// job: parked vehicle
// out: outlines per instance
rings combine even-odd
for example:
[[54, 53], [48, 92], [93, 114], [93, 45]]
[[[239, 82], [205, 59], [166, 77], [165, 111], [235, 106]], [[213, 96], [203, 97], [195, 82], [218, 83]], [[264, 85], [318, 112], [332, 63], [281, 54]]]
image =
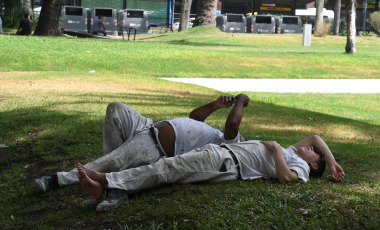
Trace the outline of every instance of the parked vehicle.
[[246, 17], [242, 14], [232, 14], [226, 13], [228, 14], [222, 14], [217, 16], [216, 19], [217, 28], [218, 28], [222, 31], [230, 33], [234, 32], [235, 33], [246, 33], [247, 29], [247, 24]]
[[302, 33], [302, 22], [299, 16], [281, 16], [276, 19], [276, 33]]
[[250, 33], [262, 33], [269, 34], [276, 33], [276, 26], [274, 17], [270, 15], [254, 15], [247, 17], [247, 28], [248, 26], [247, 32]]
[[149, 27], [148, 16], [145, 10], [137, 9], [128, 9], [126, 10], [122, 10], [117, 13], [118, 25], [118, 32], [121, 33], [122, 29], [124, 33], [126, 33], [126, 29], [125, 31], [124, 28], [132, 28], [136, 29], [136, 33], [148, 33]]
[[63, 31], [78, 32], [87, 33], [87, 27], [88, 22], [87, 13], [88, 9], [87, 8], [72, 6], [63, 6], [61, 12], [60, 18], [61, 22], [61, 27]]
[[92, 33], [92, 31], [93, 23], [97, 20], [100, 15], [102, 15], [104, 19], [103, 23], [106, 29], [106, 33], [110, 35], [117, 35], [117, 23], [118, 25], [116, 10], [111, 8], [89, 8], [87, 12], [88, 18], [88, 22], [87, 27], [88, 33]]

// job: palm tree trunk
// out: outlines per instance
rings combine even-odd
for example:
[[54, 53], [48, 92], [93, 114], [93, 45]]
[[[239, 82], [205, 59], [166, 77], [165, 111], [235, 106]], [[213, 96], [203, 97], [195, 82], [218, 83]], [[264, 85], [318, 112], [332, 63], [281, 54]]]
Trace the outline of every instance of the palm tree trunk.
[[216, 22], [215, 17], [216, 9], [218, 0], [199, 0], [198, 3], [197, 15], [194, 24], [194, 26], [216, 26]]

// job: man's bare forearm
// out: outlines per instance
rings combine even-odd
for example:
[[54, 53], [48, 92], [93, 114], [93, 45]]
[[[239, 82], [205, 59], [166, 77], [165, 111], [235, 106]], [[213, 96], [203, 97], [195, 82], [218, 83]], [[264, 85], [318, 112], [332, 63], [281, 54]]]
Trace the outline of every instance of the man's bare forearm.
[[331, 151], [325, 142], [317, 135], [315, 135], [308, 138], [307, 138], [300, 142], [294, 145], [296, 148], [308, 146], [315, 146], [319, 148], [322, 152], [324, 154], [324, 158], [327, 164], [330, 169], [330, 173], [332, 177], [335, 181], [341, 181], [343, 180], [345, 175], [344, 171], [341, 166], [337, 163]]
[[235, 138], [239, 131], [240, 124], [242, 119], [244, 107], [246, 107], [248, 104], [250, 100], [248, 96], [244, 94], [239, 94], [236, 98], [236, 103], [233, 108], [230, 112], [229, 115], [226, 120], [224, 134], [224, 139], [227, 140], [231, 140]]
[[331, 151], [327, 145], [323, 140], [323, 139], [318, 136], [319, 135], [314, 135], [310, 137], [309, 137], [298, 143], [294, 145], [297, 149], [297, 147], [314, 146], [318, 147], [322, 152], [324, 154], [324, 158], [327, 164], [330, 168], [336, 163], [335, 159]]
[[298, 180], [298, 174], [290, 169], [286, 163], [283, 151], [281, 146], [275, 141], [262, 141], [261, 143], [265, 145], [274, 155], [276, 174], [277, 178], [280, 183], [285, 183]]
[[217, 104], [216, 101], [214, 101], [199, 107], [195, 109], [190, 113], [189, 117], [195, 120], [201, 121], [205, 121], [208, 116], [215, 111], [220, 108]]
[[230, 112], [225, 124], [224, 136], [225, 140], [231, 140], [235, 138], [238, 133], [243, 113], [244, 105], [243, 107], [243, 102], [237, 102], [233, 108]]
[[209, 103], [205, 105], [199, 107], [195, 109], [190, 113], [189, 117], [195, 120], [201, 121], [205, 121], [208, 116], [215, 111], [220, 108], [227, 108], [231, 107], [231, 100], [235, 97], [231, 96], [219, 96], [217, 100]]
[[290, 170], [290, 169], [286, 163], [283, 152], [281, 146], [278, 145], [278, 146], [274, 152], [275, 165], [277, 178], [280, 183], [287, 183], [289, 182], [298, 180], [298, 176], [294, 171]]

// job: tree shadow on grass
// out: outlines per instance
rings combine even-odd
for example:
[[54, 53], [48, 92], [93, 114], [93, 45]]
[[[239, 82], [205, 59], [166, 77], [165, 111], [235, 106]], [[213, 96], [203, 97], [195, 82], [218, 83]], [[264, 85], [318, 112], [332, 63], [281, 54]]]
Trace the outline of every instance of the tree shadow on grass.
[[[89, 161], [97, 158], [102, 155], [102, 131], [104, 115], [107, 104], [112, 101], [120, 101], [136, 108], [143, 108], [147, 110], [144, 115], [156, 119], [182, 117], [187, 113], [174, 109], [170, 114], [160, 115], [169, 111], [164, 108], [160, 111], [160, 107], [174, 106], [180, 108], [186, 107], [189, 113], [194, 108], [215, 99], [212, 95], [195, 94], [184, 97], [173, 97], [173, 92], [160, 91], [155, 95], [150, 94], [114, 93], [105, 94], [99, 93], [78, 95], [79, 100], [72, 103], [64, 102], [57, 102], [49, 103], [43, 107], [38, 106], [7, 111], [0, 113], [1, 138], [12, 148], [12, 159], [2, 166], [0, 172], [1, 194], [10, 199], [2, 199], [0, 212], [9, 214], [8, 212], [20, 219], [18, 223], [22, 226], [30, 226], [44, 220], [44, 223], [53, 224], [56, 219], [69, 218], [71, 222], [61, 223], [61, 228], [72, 227], [72, 221], [92, 222], [93, 215], [89, 211], [90, 218], [78, 206], [82, 199], [87, 199], [79, 186], [69, 187], [61, 189], [42, 195], [36, 195], [28, 185], [35, 177], [71, 168], [77, 160]], [[303, 110], [259, 102], [251, 102], [250, 106], [245, 109], [243, 121], [241, 125], [241, 133], [249, 139], [276, 140], [284, 146], [289, 145], [313, 134], [318, 134], [326, 140], [346, 172], [346, 183], [370, 182], [377, 179], [372, 176], [378, 172], [379, 158], [379, 139], [378, 128], [360, 121]], [[364, 135], [374, 135], [375, 139], [373, 145], [359, 141], [351, 142], [335, 136], [326, 130], [338, 126], [348, 126]], [[227, 110], [220, 110], [211, 120], [222, 128], [228, 114]], [[28, 211], [24, 211], [23, 207], [27, 202], [29, 207]], [[66, 110], [54, 108], [68, 106]], [[102, 110], [94, 115], [93, 110]], [[267, 123], [274, 126], [259, 126]], [[47, 214], [54, 212], [54, 217]], [[42, 206], [46, 211], [41, 213]], [[301, 130], [297, 127], [307, 127]], [[17, 199], [17, 204], [11, 205]], [[6, 194], [5, 191], [14, 191]], [[198, 101], [202, 97], [203, 102]], [[174, 189], [179, 189], [177, 185]]]
[[[95, 153], [98, 157], [102, 152], [102, 133], [104, 117], [107, 105], [113, 101], [120, 101], [127, 104], [137, 110], [144, 107], [149, 108], [150, 112], [143, 112], [142, 115], [151, 118], [155, 121], [167, 119], [171, 116], [180, 117], [187, 117], [189, 112], [176, 112], [175, 107], [182, 108], [195, 108], [200, 106], [199, 102], [193, 100], [189, 97], [180, 99], [172, 97], [173, 91], [159, 92], [152, 96], [148, 90], [147, 93], [133, 94], [129, 93], [89, 94], [75, 95], [82, 99], [71, 102], [61, 102], [64, 101], [70, 101], [70, 95], [61, 94], [62, 101], [58, 102], [47, 103], [45, 107], [37, 106], [6, 111], [0, 113], [0, 138], [2, 143], [10, 146], [12, 150], [11, 157], [11, 162], [15, 163], [30, 164], [37, 161], [44, 162], [48, 159], [52, 162], [56, 162], [67, 158], [71, 159], [80, 155], [78, 151], [84, 151], [83, 156], [91, 156]], [[199, 97], [204, 96], [199, 94], [193, 94], [192, 97]], [[98, 150], [92, 148], [93, 145], [100, 147]], [[168, 110], [164, 109], [167, 105], [171, 107]], [[8, 167], [3, 167], [0, 171], [8, 169]], [[67, 151], [75, 151], [73, 155]]]
[[[152, 95], [148, 89], [145, 94], [120, 93], [98, 94], [84, 94], [78, 97], [82, 99], [72, 102], [53, 102], [44, 107], [39, 106], [19, 109], [0, 113], [0, 136], [12, 149], [11, 163], [36, 164], [42, 167], [52, 164], [56, 165], [61, 161], [71, 160], [78, 157], [87, 160], [102, 155], [102, 133], [105, 110], [110, 101], [120, 101], [127, 104], [138, 111], [143, 107], [145, 111], [141, 114], [156, 121], [180, 117], [187, 117], [191, 110], [210, 101], [215, 100], [215, 96], [207, 96], [200, 94], [194, 94], [187, 97], [173, 97], [174, 91], [162, 91]], [[247, 139], [275, 140], [285, 147], [312, 135], [317, 134], [323, 137], [333, 151], [338, 153], [337, 158], [341, 158], [349, 162], [364, 164], [372, 168], [373, 164], [379, 163], [379, 158], [376, 154], [379, 150], [379, 136], [377, 127], [358, 121], [309, 111], [259, 102], [253, 102], [245, 109], [240, 131]], [[333, 127], [348, 127], [352, 127], [358, 135], [358, 139], [368, 141], [364, 143], [358, 142], [351, 143], [338, 136], [334, 135]], [[213, 126], [223, 130], [225, 121], [229, 110], [219, 110], [209, 123]], [[65, 112], [55, 108], [68, 106], [72, 109]], [[1, 171], [8, 169], [12, 166], [9, 161]], [[192, 99], [203, 97], [203, 102]], [[94, 116], [93, 110], [97, 110], [99, 114]], [[184, 112], [177, 108], [187, 108]], [[356, 154], [359, 150], [362, 154]]]
[[210, 43], [196, 42], [192, 42], [185, 39], [180, 39], [182, 40], [175, 40], [167, 42], [169, 44], [176, 45], [189, 46], [208, 47], [238, 47], [242, 48], [246, 47], [248, 48], [252, 48], [252, 45], [246, 44], [235, 44], [217, 43]]

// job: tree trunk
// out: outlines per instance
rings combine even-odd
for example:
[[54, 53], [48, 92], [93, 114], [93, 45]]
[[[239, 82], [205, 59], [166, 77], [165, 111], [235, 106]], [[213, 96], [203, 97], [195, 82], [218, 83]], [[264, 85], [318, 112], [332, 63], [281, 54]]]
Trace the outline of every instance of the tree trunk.
[[216, 22], [215, 17], [217, 5], [218, 0], [199, 0], [198, 3], [197, 15], [193, 26], [211, 26], [215, 27], [216, 26]]
[[323, 16], [324, 0], [316, 0], [316, 10], [315, 27], [315, 34], [320, 35], [324, 33], [323, 30]]
[[367, 0], [364, 0], [363, 5], [363, 14], [362, 29], [362, 35], [364, 35], [366, 30], [366, 22], [367, 16], [366, 18], [367, 12]]
[[356, 0], [345, 0], [346, 4], [347, 20], [347, 40], [345, 50], [346, 48], [346, 53], [355, 53], [356, 51], [355, 43], [356, 31], [355, 18], [356, 20], [356, 7], [357, 3]]
[[340, 20], [341, 8], [341, 0], [336, 0], [334, 8], [334, 23], [333, 34], [335, 35], [339, 35]]
[[41, 13], [39, 18], [39, 22], [34, 34], [34, 35], [45, 36], [58, 36], [62, 35], [62, 33], [60, 27], [60, 15], [62, 3], [62, 0], [54, 0], [46, 1], [46, 0], [42, 2], [41, 11]]
[[188, 29], [189, 25], [190, 16], [190, 12], [191, 8], [192, 0], [182, 0], [181, 9], [180, 21], [179, 30], [180, 31]]

